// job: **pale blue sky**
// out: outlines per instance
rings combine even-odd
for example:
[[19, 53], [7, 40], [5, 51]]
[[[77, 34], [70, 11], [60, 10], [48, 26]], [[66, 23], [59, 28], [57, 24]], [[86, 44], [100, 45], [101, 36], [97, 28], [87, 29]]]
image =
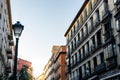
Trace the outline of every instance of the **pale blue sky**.
[[24, 25], [24, 29], [22, 34], [20, 38], [19, 45], [19, 57], [32, 62], [32, 63], [34, 70], [34, 74], [36, 75], [41, 74], [42, 71], [49, 58], [51, 57], [51, 50], [53, 45], [65, 45], [66, 43], [66, 41], [64, 35], [69, 26], [79, 10], [84, 0], [11, 0], [12, 19], [13, 24], [17, 22], [15, 21], [19, 21]]

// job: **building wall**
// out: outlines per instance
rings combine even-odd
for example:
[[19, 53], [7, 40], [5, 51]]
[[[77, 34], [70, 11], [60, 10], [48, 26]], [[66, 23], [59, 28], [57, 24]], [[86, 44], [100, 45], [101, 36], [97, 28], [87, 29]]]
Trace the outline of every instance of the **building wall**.
[[65, 80], [66, 78], [66, 47], [65, 46], [61, 46], [57, 52], [55, 56], [54, 54], [54, 68], [55, 80], [59, 80], [57, 79], [61, 80]]
[[[86, 79], [90, 80], [92, 79], [96, 80], [100, 79], [104, 79], [103, 76], [106, 77], [111, 73], [115, 73], [112, 75], [118, 74], [119, 72], [119, 55], [120, 57], [119, 50], [120, 52], [119, 46], [117, 41], [118, 41], [119, 36], [115, 36], [120, 34], [118, 33], [120, 32], [116, 31], [115, 13], [114, 15], [115, 11], [114, 10], [116, 5], [114, 2], [114, 0], [85, 0], [85, 1], [79, 11], [68, 29], [65, 34], [66, 39], [67, 55], [66, 59], [67, 63], [67, 80], [73, 80]], [[119, 1], [117, 4], [118, 5]], [[116, 21], [118, 20], [117, 18]]]
[[65, 70], [66, 64], [65, 65], [66, 59], [65, 61], [66, 53], [66, 47], [64, 46], [53, 46], [52, 49], [52, 55], [47, 64], [45, 65], [44, 70], [45, 80], [65, 80], [66, 78], [65, 74]]
[[18, 71], [21, 70], [24, 65], [28, 65], [26, 66], [31, 67], [32, 65], [33, 64], [29, 61], [19, 58], [18, 61], [18, 65], [17, 69]]
[[[4, 79], [9, 77], [11, 72], [12, 72], [12, 68], [11, 70], [12, 65], [11, 64], [13, 63], [13, 59], [12, 61], [13, 57], [14, 51], [12, 51], [13, 47], [14, 43], [13, 45], [14, 41], [13, 43], [12, 27], [11, 12], [10, 1], [8, 0], [0, 0], [0, 78]], [[4, 74], [6, 73], [9, 75]]]

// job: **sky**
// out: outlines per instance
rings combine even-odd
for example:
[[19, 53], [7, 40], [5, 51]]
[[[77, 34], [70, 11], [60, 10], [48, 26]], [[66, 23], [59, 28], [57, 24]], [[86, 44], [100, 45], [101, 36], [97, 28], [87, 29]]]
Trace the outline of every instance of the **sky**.
[[41, 74], [43, 70], [45, 65], [46, 65], [52, 54], [51, 50], [53, 45], [66, 45], [66, 40], [64, 36], [65, 33], [69, 27], [74, 18], [75, 17], [84, 1], [85, 0], [11, 0], [11, 8], [12, 20], [12, 24], [14, 24], [17, 22], [15, 21], [20, 21], [23, 26], [24, 24], [24, 29], [21, 36], [19, 40], [18, 53], [18, 57], [26, 60], [32, 62], [32, 65], [34, 72], [33, 72], [35, 76], [37, 76]]

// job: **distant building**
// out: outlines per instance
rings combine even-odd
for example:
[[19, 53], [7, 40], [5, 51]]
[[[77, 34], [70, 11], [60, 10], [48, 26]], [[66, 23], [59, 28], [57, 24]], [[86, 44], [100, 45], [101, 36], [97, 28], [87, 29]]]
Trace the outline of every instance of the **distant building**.
[[33, 72], [32, 63], [29, 61], [19, 58], [18, 61], [17, 72], [18, 70], [18, 77], [19, 75], [20, 70], [24, 67], [22, 66], [27, 66], [28, 68], [28, 73], [32, 75], [33, 77]]
[[20, 71], [24, 65], [26, 65], [30, 68], [32, 65], [33, 64], [29, 61], [19, 58], [18, 59], [18, 63], [17, 70]]
[[44, 76], [45, 80], [65, 80], [66, 76], [65, 77], [66, 73], [65, 71], [66, 69], [66, 63], [65, 65], [66, 61], [65, 58], [66, 60], [66, 47], [64, 46], [53, 46], [52, 51], [52, 55], [48, 62], [45, 66], [44, 68], [44, 72], [45, 78]]
[[57, 52], [54, 56], [54, 80], [66, 80], [66, 46], [61, 46]]
[[44, 77], [44, 73], [43, 73], [34, 80], [45, 80]]
[[66, 56], [67, 62], [67, 80], [120, 80], [120, 0], [85, 0], [82, 6], [70, 25], [68, 29], [65, 34], [66, 39], [67, 57]]
[[5, 79], [6, 80], [10, 75], [13, 71], [12, 67], [14, 62], [13, 63], [14, 52], [13, 47], [14, 43], [13, 41], [12, 26], [11, 11], [10, 0], [0, 0], [0, 79], [4, 80], [2, 79]]

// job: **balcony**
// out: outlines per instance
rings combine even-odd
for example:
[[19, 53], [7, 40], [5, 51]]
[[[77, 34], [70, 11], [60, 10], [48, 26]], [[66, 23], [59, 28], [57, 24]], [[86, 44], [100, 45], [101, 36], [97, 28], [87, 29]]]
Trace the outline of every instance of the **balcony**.
[[106, 9], [102, 11], [102, 21], [100, 22], [104, 23], [109, 19], [111, 18], [111, 14], [109, 10], [106, 8], [104, 8]]
[[13, 40], [13, 38], [12, 34], [8, 34], [8, 38], [9, 40]]
[[7, 73], [11, 73], [11, 66], [9, 65], [6, 66], [6, 71]]
[[14, 41], [13, 40], [9, 40], [9, 44], [10, 46], [14, 46]]
[[7, 48], [6, 51], [8, 59], [12, 59], [12, 49], [11, 48]]
[[120, 15], [120, 4], [119, 7], [117, 6], [114, 17], [117, 18], [120, 16], [119, 13]]
[[106, 67], [104, 62], [102, 63], [97, 66], [96, 66], [95, 70], [97, 74], [98, 72], [98, 74], [104, 71], [105, 71]]
[[108, 57], [106, 60], [107, 62], [107, 66], [106, 64], [108, 70], [116, 67], [117, 65], [117, 56], [113, 55], [115, 56]]
[[97, 17], [94, 22], [94, 27], [97, 27], [100, 23], [100, 21]]
[[105, 33], [103, 33], [103, 35], [105, 39], [105, 44], [111, 41], [112, 39], [113, 41], [113, 38], [112, 29], [108, 29], [110, 30], [105, 31]]

